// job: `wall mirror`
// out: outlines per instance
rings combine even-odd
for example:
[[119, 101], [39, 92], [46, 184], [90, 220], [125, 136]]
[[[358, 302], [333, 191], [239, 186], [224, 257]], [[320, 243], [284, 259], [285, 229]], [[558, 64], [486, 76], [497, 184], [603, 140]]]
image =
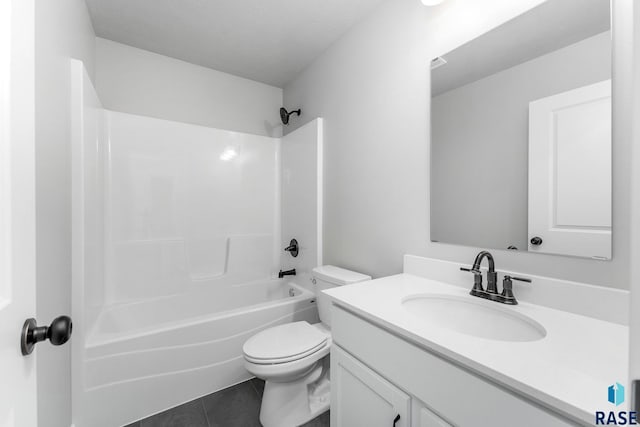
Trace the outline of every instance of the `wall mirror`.
[[431, 240], [452, 244], [604, 259], [611, 259], [611, 67], [611, 25], [609, 0], [550, 0], [433, 61], [431, 65]]

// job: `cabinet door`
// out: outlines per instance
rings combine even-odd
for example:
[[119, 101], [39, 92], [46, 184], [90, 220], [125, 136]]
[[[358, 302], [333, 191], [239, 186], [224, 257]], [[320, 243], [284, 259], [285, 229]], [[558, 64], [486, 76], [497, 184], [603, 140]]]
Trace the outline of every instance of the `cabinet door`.
[[417, 421], [414, 423], [415, 427], [452, 427], [452, 426], [430, 410], [424, 406], [420, 403], [414, 400], [413, 407], [414, 405], [414, 414]]
[[410, 397], [343, 350], [339, 347], [333, 346], [331, 352], [331, 427], [410, 427]]

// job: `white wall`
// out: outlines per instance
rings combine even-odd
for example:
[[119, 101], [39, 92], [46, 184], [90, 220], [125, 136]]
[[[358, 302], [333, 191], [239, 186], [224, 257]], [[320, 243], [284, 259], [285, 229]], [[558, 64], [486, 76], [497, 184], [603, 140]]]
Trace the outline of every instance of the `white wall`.
[[230, 130], [269, 136], [281, 136], [282, 126], [279, 117], [279, 109], [282, 105], [282, 89], [182, 61], [97, 37], [96, 42], [96, 89], [106, 109]]
[[[441, 94], [432, 99], [432, 137], [431, 239], [441, 242], [507, 249], [511, 244], [526, 252], [528, 245], [529, 102], [611, 78], [611, 33], [607, 31]], [[609, 174], [609, 163], [605, 156], [599, 164], [608, 166], [604, 169]]]
[[[70, 57], [83, 60], [91, 76], [94, 71], [94, 34], [84, 0], [62, 0], [53, 2], [35, 1], [35, 44], [36, 154], [36, 244], [37, 316], [39, 324], [49, 324], [55, 316], [70, 313], [71, 287], [71, 130], [70, 126], [71, 96], [71, 71]], [[46, 344], [38, 347], [37, 353], [38, 387], [38, 417], [40, 426], [69, 426], [71, 422], [71, 390], [70, 345], [56, 347]]]
[[[470, 0], [451, 0], [438, 7], [426, 8], [418, 0], [388, 0], [322, 55], [284, 90], [285, 105], [300, 105], [307, 118], [320, 116], [325, 118], [325, 185], [324, 262], [337, 264], [377, 276], [402, 272], [402, 254], [409, 253], [470, 264], [479, 249], [429, 243], [429, 101], [430, 95], [429, 60], [452, 49], [541, 2], [537, 0], [518, 1], [496, 0], [481, 2]], [[628, 288], [629, 256], [629, 144], [628, 122], [616, 117], [614, 125], [614, 259], [610, 262], [554, 256], [493, 251], [499, 268], [622, 288]], [[614, 85], [615, 112], [625, 109], [625, 77], [617, 72], [613, 79], [621, 77]], [[623, 58], [617, 57], [617, 66], [627, 67]], [[293, 120], [290, 130], [305, 122]]]

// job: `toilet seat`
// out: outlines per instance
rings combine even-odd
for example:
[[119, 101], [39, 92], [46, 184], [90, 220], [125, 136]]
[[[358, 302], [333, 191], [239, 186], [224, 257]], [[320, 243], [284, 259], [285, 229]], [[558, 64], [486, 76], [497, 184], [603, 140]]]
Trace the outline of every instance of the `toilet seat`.
[[261, 365], [269, 365], [293, 362], [310, 356], [320, 351], [330, 343], [330, 335], [305, 321], [300, 321], [276, 326], [262, 331], [251, 338], [243, 345], [243, 352], [246, 360], [251, 363]]

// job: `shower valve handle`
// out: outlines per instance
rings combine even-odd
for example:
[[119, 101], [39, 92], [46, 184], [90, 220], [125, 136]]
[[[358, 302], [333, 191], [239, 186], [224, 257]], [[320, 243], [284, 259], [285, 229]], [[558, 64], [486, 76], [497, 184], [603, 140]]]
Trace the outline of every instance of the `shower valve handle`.
[[293, 257], [297, 257], [299, 253], [299, 247], [298, 243], [296, 239], [291, 239], [289, 246], [284, 249], [285, 251], [290, 252], [290, 253]]

